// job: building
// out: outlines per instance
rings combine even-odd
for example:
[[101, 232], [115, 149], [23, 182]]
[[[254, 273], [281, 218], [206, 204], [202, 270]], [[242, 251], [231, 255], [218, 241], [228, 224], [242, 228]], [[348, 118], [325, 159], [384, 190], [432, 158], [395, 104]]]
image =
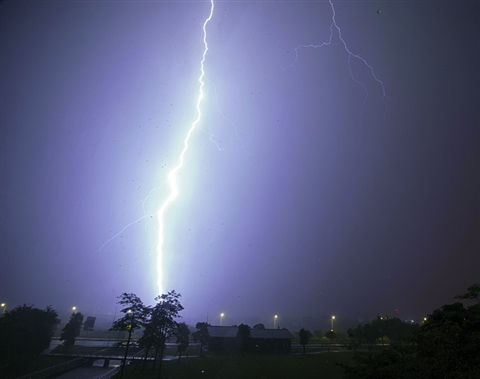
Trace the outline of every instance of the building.
[[[250, 335], [249, 350], [253, 352], [266, 353], [290, 353], [291, 349], [291, 340], [295, 338], [287, 329], [250, 329]], [[208, 350], [211, 351], [238, 352], [241, 347], [241, 339], [237, 337], [238, 327], [220, 326], [208, 326], [209, 337]]]

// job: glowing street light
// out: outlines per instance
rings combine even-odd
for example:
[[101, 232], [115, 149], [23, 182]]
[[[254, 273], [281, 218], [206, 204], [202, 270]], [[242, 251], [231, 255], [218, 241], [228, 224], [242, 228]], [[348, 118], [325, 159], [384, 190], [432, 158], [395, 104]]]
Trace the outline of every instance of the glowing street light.
[[220, 326], [222, 326], [223, 319], [224, 315], [224, 313], [221, 313], [220, 316]]
[[74, 305], [72, 308], [73, 313], [75, 314], [77, 309], [76, 305], [75, 307]]
[[274, 318], [274, 328], [275, 330], [277, 326], [278, 328], [278, 315], [275, 315]]
[[331, 329], [333, 332], [334, 328], [334, 324], [335, 316], [332, 316], [331, 319]]
[[5, 313], [6, 309], [6, 303], [2, 303], [0, 304], [2, 308], [2, 314]]

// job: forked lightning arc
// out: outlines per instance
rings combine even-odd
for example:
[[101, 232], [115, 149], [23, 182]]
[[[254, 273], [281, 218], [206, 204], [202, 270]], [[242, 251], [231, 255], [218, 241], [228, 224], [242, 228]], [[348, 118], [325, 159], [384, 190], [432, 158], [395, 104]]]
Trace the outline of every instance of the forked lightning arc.
[[[208, 50], [207, 35], [207, 27], [213, 16], [215, 6], [214, 0], [210, 0], [210, 12], [203, 24], [203, 41], [204, 47], [201, 61], [200, 62], [200, 74], [198, 78], [199, 88], [198, 97], [196, 103], [196, 117], [187, 131], [183, 143], [183, 148], [178, 157], [178, 163], [168, 174], [167, 178], [162, 185], [168, 183], [170, 191], [168, 196], [163, 202], [156, 213], [158, 221], [158, 238], [156, 264], [157, 278], [157, 289], [159, 294], [163, 293], [163, 263], [165, 235], [164, 235], [165, 213], [168, 207], [178, 195], [177, 174], [184, 164], [185, 155], [189, 147], [190, 137], [200, 123], [202, 116], [202, 111], [201, 107], [204, 96], [204, 87], [206, 78], [204, 66]], [[355, 58], [362, 62], [369, 70], [375, 81], [380, 85], [383, 95], [382, 99], [386, 110], [387, 102], [386, 104], [387, 97], [384, 84], [375, 74], [372, 66], [362, 57], [351, 52], [342, 36], [341, 30], [336, 21], [336, 15], [334, 6], [332, 0], [328, 0], [332, 10], [332, 22], [330, 26], [330, 37], [328, 41], [318, 45], [314, 44], [305, 45], [301, 45], [295, 48], [295, 59], [293, 63], [286, 68], [293, 67], [297, 62], [299, 54], [299, 50], [303, 48], [320, 48], [326, 46], [333, 45], [333, 40], [334, 30], [336, 30], [339, 39], [348, 55], [348, 65], [351, 77], [354, 81], [363, 87], [365, 91], [366, 100], [368, 96], [367, 86], [363, 83], [354, 77], [351, 67], [351, 59]], [[132, 225], [152, 216], [145, 213], [143, 217], [128, 224], [118, 233], [104, 243], [97, 252], [101, 250], [107, 244]], [[157, 189], [153, 189], [142, 203], [144, 204], [147, 198]]]

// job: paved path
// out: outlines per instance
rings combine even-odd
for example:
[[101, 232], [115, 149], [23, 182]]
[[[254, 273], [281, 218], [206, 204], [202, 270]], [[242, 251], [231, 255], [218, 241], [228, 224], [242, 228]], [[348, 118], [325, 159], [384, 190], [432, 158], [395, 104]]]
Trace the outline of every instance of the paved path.
[[76, 369], [59, 376], [55, 378], [60, 379], [96, 379], [105, 374], [112, 369], [111, 367], [107, 368], [99, 367], [82, 367], [77, 369]]

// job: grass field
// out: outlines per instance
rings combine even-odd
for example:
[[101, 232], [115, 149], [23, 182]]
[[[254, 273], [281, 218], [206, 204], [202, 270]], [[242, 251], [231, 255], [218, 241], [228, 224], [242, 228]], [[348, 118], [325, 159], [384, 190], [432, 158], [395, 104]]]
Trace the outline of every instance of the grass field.
[[31, 360], [22, 360], [17, 362], [13, 362], [7, 365], [0, 365], [0, 378], [5, 379], [12, 379], [38, 371], [67, 361], [66, 358], [47, 356], [39, 356], [38, 358]]
[[[352, 352], [337, 353], [336, 352], [318, 354], [296, 355], [265, 355], [233, 356], [213, 356], [183, 359], [179, 363], [175, 361], [164, 361], [162, 365], [162, 376], [167, 379], [182, 379], [193, 378], [216, 379], [268, 379], [272, 378], [279, 379], [295, 378], [299, 379], [320, 377], [330, 379], [343, 379], [343, 369], [338, 364], [350, 364], [352, 360]], [[159, 373], [152, 371], [151, 367], [141, 372], [141, 363], [131, 365], [128, 369], [128, 379], [150, 379], [156, 377]]]

